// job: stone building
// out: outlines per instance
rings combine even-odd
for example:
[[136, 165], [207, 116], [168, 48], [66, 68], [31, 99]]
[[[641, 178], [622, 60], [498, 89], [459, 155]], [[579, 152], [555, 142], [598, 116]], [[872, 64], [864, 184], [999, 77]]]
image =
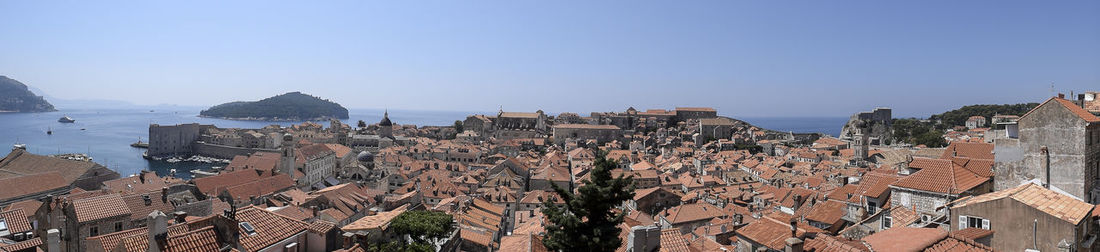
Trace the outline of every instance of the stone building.
[[704, 107], [677, 107], [675, 110], [676, 117], [677, 117], [681, 120], [698, 119], [709, 118], [713, 118], [717, 117], [717, 113], [714, 108]]
[[568, 141], [575, 141], [594, 140], [600, 144], [621, 139], [624, 131], [615, 125], [600, 125], [578, 124], [566, 124], [564, 125], [557, 125], [553, 126], [554, 144], [561, 145]]
[[1097, 232], [1094, 226], [1093, 205], [1067, 195], [1045, 188], [1037, 184], [1027, 183], [1017, 187], [981, 195], [964, 198], [952, 203], [951, 207], [951, 230], [956, 232], [969, 229], [986, 230], [991, 233], [990, 246], [999, 251], [1022, 251], [1030, 249], [1041, 251], [1093, 251], [1096, 247]]
[[969, 129], [975, 129], [985, 127], [987, 122], [986, 118], [984, 116], [980, 116], [976, 115], [977, 116], [972, 116], [968, 118], [965, 122], [965, 126]]
[[736, 120], [724, 117], [717, 117], [713, 118], [707, 118], [699, 119], [699, 132], [704, 139], [730, 139], [736, 131], [739, 124]]
[[541, 109], [534, 113], [518, 112], [509, 112], [499, 111], [493, 125], [495, 132], [494, 136], [500, 139], [531, 138], [535, 138], [544, 136], [548, 133], [549, 127], [549, 122], [547, 117]]
[[996, 157], [995, 189], [1001, 190], [1013, 188], [1027, 181], [1038, 180], [1054, 189], [1061, 190], [1090, 203], [1100, 202], [1100, 188], [1095, 187], [1100, 176], [1100, 118], [1084, 109], [1080, 103], [1054, 96], [1021, 117], [1018, 122], [1018, 134], [1008, 133], [1019, 137], [998, 139], [994, 141]]
[[167, 126], [163, 126], [156, 124], [150, 124], [149, 129], [149, 147], [147, 153], [150, 156], [183, 155], [188, 155], [192, 153], [191, 144], [200, 138], [202, 129], [207, 128], [213, 128], [213, 125], [202, 125], [195, 123], [183, 124]]
[[298, 180], [299, 186], [312, 186], [322, 188], [325, 186], [318, 186], [328, 178], [335, 176], [335, 171], [337, 164], [337, 157], [335, 152], [323, 144], [316, 144], [303, 147], [299, 150], [305, 163], [302, 166], [302, 173], [306, 176]]
[[484, 115], [471, 115], [466, 118], [463, 122], [463, 127], [465, 131], [471, 131], [476, 132], [481, 135], [485, 135], [493, 131], [493, 123], [492, 118]]
[[899, 180], [890, 186], [891, 190], [890, 201], [891, 206], [901, 206], [916, 211], [920, 216], [920, 222], [915, 225], [922, 227], [935, 227], [946, 222], [949, 216], [948, 209], [941, 207], [955, 200], [963, 197], [982, 194], [991, 191], [992, 187], [991, 178], [983, 175], [990, 175], [988, 171], [975, 171], [949, 159], [914, 158], [908, 167], [918, 171]]

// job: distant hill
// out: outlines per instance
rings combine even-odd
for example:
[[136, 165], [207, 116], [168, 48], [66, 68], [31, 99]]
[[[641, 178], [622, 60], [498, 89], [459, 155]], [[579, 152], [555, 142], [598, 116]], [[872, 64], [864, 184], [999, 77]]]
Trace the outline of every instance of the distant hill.
[[345, 119], [349, 118], [347, 109], [336, 103], [323, 99], [299, 92], [291, 92], [257, 101], [247, 102], [240, 101], [227, 103], [211, 107], [200, 112], [200, 116], [239, 120], [257, 120], [290, 121], [321, 120], [333, 118], [340, 119]]
[[56, 111], [53, 105], [48, 102], [41, 96], [36, 95], [28, 89], [28, 86], [16, 80], [4, 76], [0, 76], [0, 112], [45, 112]]
[[942, 120], [942, 123], [948, 126], [958, 126], [965, 125], [966, 120], [970, 117], [978, 115], [983, 116], [988, 120], [995, 115], [1014, 115], [1021, 116], [1039, 105], [1038, 103], [1022, 103], [1018, 104], [1008, 104], [998, 105], [994, 104], [988, 105], [970, 105], [961, 107], [961, 108], [945, 112], [941, 114], [936, 114], [929, 117], [930, 120]]

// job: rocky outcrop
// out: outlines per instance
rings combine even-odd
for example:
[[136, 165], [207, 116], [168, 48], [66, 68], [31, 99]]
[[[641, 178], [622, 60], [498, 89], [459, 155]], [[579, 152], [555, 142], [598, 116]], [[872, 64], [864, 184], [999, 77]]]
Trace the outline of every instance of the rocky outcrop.
[[53, 105], [46, 101], [42, 96], [38, 96], [31, 92], [26, 85], [16, 80], [4, 76], [0, 76], [0, 112], [45, 112], [56, 111]]
[[877, 108], [870, 112], [862, 112], [852, 115], [847, 123], [843, 127], [841, 132], [839, 138], [846, 140], [851, 139], [857, 132], [861, 132], [869, 137], [872, 145], [883, 144], [883, 141], [892, 138], [892, 110], [889, 108]]

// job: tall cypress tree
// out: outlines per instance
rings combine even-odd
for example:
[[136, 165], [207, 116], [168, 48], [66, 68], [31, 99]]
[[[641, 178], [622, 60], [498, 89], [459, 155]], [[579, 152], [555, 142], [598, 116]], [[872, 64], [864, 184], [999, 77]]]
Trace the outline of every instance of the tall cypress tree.
[[565, 202], [564, 206], [557, 206], [549, 199], [543, 202], [544, 207], [542, 211], [551, 223], [546, 228], [543, 243], [549, 249], [559, 251], [614, 251], [621, 246], [622, 240], [618, 237], [621, 231], [618, 225], [622, 223], [626, 215], [625, 211], [613, 212], [612, 210], [634, 196], [633, 176], [612, 178], [611, 172], [618, 164], [614, 161], [606, 159], [606, 153], [600, 151], [594, 163], [594, 167], [590, 172], [590, 176], [578, 190], [576, 194], [551, 183], [554, 190]]

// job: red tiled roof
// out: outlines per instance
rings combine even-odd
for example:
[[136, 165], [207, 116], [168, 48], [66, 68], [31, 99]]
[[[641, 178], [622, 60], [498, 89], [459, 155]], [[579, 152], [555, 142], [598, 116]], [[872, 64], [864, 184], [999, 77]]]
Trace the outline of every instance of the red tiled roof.
[[1052, 97], [1035, 108], [1024, 114], [1021, 119], [1025, 118], [1033, 112], [1042, 107], [1048, 103], [1054, 101], [1070, 111], [1074, 115], [1090, 124], [1096, 123], [1100, 123], [1100, 118], [1092, 114], [1083, 108], [1075, 104], [1071, 101], [1061, 98], [1056, 97]]
[[17, 233], [21, 233], [25, 232], [32, 231], [32, 227], [30, 222], [27, 216], [22, 209], [15, 209], [8, 211], [0, 212], [0, 219], [5, 220], [7, 227], [8, 231], [13, 234]]
[[990, 160], [994, 159], [993, 150], [995, 146], [991, 143], [958, 142], [951, 142], [940, 157], [942, 159], [949, 159], [952, 157], [963, 157], [973, 159], [986, 159]]
[[836, 224], [844, 215], [847, 204], [836, 201], [825, 201], [825, 202], [815, 205], [811, 211], [806, 215], [806, 219], [828, 224]]
[[57, 172], [48, 172], [22, 176], [18, 176], [7, 178], [0, 178], [0, 200], [9, 199], [22, 196], [60, 189], [71, 185]]
[[833, 236], [820, 234], [815, 237], [804, 242], [804, 251], [823, 252], [861, 252], [870, 251], [862, 242], [840, 238]]
[[0, 245], [0, 251], [19, 251], [29, 249], [40, 246], [44, 243], [40, 237], [35, 238], [19, 242], [12, 244]]
[[918, 228], [898, 226], [873, 234], [867, 236], [862, 239], [870, 248], [876, 251], [921, 251], [937, 243], [947, 237], [948, 232], [940, 228]]
[[249, 235], [243, 228], [239, 228], [240, 235], [240, 242], [247, 251], [258, 251], [274, 244], [280, 241], [305, 231], [307, 226], [304, 222], [299, 221], [255, 207], [249, 207], [238, 210], [236, 217], [242, 223], [247, 222], [256, 230], [256, 235]]
[[688, 245], [687, 241], [680, 236], [680, 229], [671, 228], [669, 229], [664, 229], [661, 231], [660, 242], [660, 252], [688, 252], [693, 251]]
[[961, 166], [954, 164], [951, 160], [939, 159], [916, 158], [910, 163], [910, 167], [922, 169], [900, 180], [893, 185], [896, 187], [948, 194], [960, 194], [988, 181], [990, 178], [977, 175]]
[[126, 206], [125, 201], [117, 194], [109, 194], [107, 195], [75, 200], [72, 204], [75, 211], [76, 219], [79, 223], [83, 223], [108, 218], [126, 215], [131, 215], [130, 211]]
[[1017, 187], [976, 196], [959, 199], [952, 208], [956, 208], [979, 203], [1006, 198], [1010, 198], [1024, 204], [1032, 207], [1045, 213], [1073, 224], [1077, 224], [1086, 219], [1095, 206], [1072, 197], [1043, 187], [1033, 183], [1028, 183]]

